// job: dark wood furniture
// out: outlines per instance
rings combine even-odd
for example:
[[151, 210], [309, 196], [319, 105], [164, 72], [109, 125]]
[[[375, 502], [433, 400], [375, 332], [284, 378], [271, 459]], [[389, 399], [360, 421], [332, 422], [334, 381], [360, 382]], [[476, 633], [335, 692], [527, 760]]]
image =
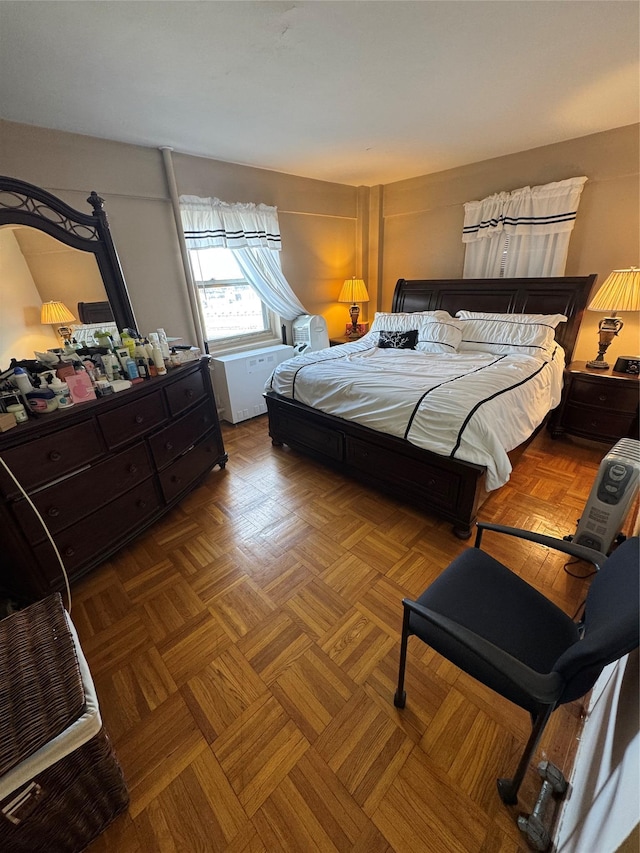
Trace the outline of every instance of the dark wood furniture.
[[638, 438], [638, 414], [640, 394], [640, 381], [637, 375], [617, 373], [611, 368], [604, 370], [587, 369], [585, 362], [572, 362], [565, 370], [565, 382], [561, 404], [554, 412], [549, 422], [550, 434], [555, 438], [567, 433], [593, 440], [612, 444], [624, 437]]
[[[208, 357], [170, 370], [166, 376], [154, 378], [110, 396], [34, 418], [0, 435], [0, 455], [44, 520], [61, 555], [71, 582], [95, 567], [161, 517], [196, 486], [214, 466], [225, 467], [226, 459], [210, 377]], [[64, 588], [63, 576], [54, 549], [32, 506], [4, 468], [0, 465], [0, 528], [3, 532], [0, 553], [0, 587], [21, 599], [32, 600]]]
[[119, 329], [135, 328], [135, 319], [119, 260], [111, 235], [103, 199], [93, 190], [87, 199], [92, 209], [91, 214], [78, 211], [44, 189], [12, 177], [0, 176], [0, 226], [8, 224], [29, 226], [45, 232], [63, 243], [81, 251], [94, 255], [100, 272], [113, 318]]
[[[286, 444], [386, 492], [405, 500], [418, 509], [435, 514], [450, 521], [457, 536], [467, 538], [476, 519], [479, 506], [486, 496], [484, 467], [423, 450], [405, 441], [321, 412], [268, 391], [266, 397], [269, 420], [269, 433], [275, 446]], [[577, 336], [582, 314], [596, 279], [596, 275], [579, 277], [471, 280], [399, 280], [395, 287], [392, 311], [446, 310], [453, 315], [460, 309], [508, 313], [562, 313], [569, 318], [557, 328], [557, 337], [570, 360]]]

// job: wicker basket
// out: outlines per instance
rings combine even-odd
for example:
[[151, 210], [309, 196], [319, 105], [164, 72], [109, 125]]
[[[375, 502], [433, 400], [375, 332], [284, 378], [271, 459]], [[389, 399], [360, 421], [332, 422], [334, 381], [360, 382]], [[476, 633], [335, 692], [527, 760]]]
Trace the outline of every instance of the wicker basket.
[[92, 681], [73, 627], [64, 610], [60, 596], [56, 594], [0, 621], [0, 849], [14, 853], [61, 852], [74, 853], [85, 849], [128, 804], [128, 795], [122, 774], [101, 721]]

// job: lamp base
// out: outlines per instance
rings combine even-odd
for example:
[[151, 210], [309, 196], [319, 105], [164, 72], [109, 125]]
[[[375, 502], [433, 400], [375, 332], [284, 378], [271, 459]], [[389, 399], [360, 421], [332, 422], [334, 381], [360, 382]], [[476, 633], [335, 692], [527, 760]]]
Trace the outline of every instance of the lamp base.
[[597, 359], [592, 361], [586, 362], [586, 367], [592, 369], [600, 369], [604, 370], [609, 369], [610, 365], [603, 360], [599, 361]]

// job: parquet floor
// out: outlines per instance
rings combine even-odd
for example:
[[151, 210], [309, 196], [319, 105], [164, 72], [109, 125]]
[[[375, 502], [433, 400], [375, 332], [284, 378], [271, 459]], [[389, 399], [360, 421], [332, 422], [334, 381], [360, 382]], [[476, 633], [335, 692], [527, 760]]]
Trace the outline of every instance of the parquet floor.
[[[450, 534], [450, 527], [303, 458], [288, 448], [272, 448], [265, 416], [222, 431], [230, 461], [154, 528], [74, 587], [72, 615], [96, 683], [101, 709], [130, 789], [131, 805], [89, 849], [93, 853], [289, 851], [446, 852], [500, 853], [527, 849], [514, 821], [520, 810], [504, 806], [496, 794], [495, 777], [511, 773], [530, 727], [527, 715], [470, 679], [412, 637], [409, 646], [406, 710], [398, 711], [392, 704], [397, 669], [402, 597], [417, 595], [465, 545]], [[508, 485], [486, 502], [480, 517], [560, 535], [573, 532], [605, 447], [551, 441], [543, 432], [529, 448]], [[563, 559], [536, 546], [486, 533], [485, 547], [573, 614], [583, 598], [587, 583], [563, 572]], [[536, 762], [546, 756], [568, 773], [580, 725], [581, 703], [560, 708], [546, 731]], [[520, 809], [530, 813], [541, 785], [533, 764], [521, 791]]]

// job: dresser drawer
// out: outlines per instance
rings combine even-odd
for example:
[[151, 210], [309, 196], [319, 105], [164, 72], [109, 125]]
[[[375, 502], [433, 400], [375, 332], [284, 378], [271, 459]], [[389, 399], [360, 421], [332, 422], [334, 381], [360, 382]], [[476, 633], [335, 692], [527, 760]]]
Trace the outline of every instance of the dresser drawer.
[[157, 468], [162, 469], [183, 453], [187, 448], [207, 433], [216, 422], [216, 416], [212, 410], [212, 405], [210, 401], [206, 400], [189, 413], [183, 416], [152, 436], [149, 440], [149, 445]]
[[98, 420], [107, 445], [111, 449], [115, 448], [138, 436], [148, 432], [166, 421], [167, 416], [161, 392], [157, 392], [138, 398], [129, 398], [127, 404], [106, 413], [99, 415]]
[[[41, 490], [32, 495], [31, 499], [42, 516], [51, 534], [55, 534], [118, 497], [151, 476], [152, 470], [146, 446], [142, 442], [69, 478]], [[25, 500], [20, 500], [11, 506], [20, 527], [29, 541], [35, 543], [46, 539], [46, 534], [31, 507]]]
[[[141, 527], [145, 521], [154, 515], [162, 507], [153, 477], [55, 536], [55, 540], [70, 579], [81, 575], [84, 569], [96, 565], [120, 547], [131, 532]], [[61, 570], [52, 556], [53, 550], [49, 541], [45, 540], [33, 548], [34, 555], [49, 579], [52, 586], [60, 587]]]
[[[2, 451], [3, 459], [21, 484], [27, 491], [64, 476], [89, 464], [104, 455], [104, 444], [93, 419], [84, 422], [31, 441], [21, 446]], [[7, 496], [15, 497], [20, 493], [16, 487], [6, 489]]]
[[214, 430], [203, 440], [192, 448], [159, 475], [164, 497], [167, 502], [171, 502], [185, 490], [199, 477], [205, 473], [221, 460], [221, 450], [219, 437]]
[[638, 406], [638, 386], [635, 382], [632, 386], [627, 382], [620, 382], [613, 380], [606, 380], [596, 377], [581, 377], [573, 377], [571, 385], [570, 398], [572, 403], [577, 403], [618, 412], [634, 413]]
[[635, 417], [635, 413], [623, 413], [611, 411], [607, 411], [592, 407], [575, 406], [569, 403], [564, 410], [561, 426], [569, 432], [598, 440], [609, 440], [614, 442], [621, 438], [629, 436]]
[[165, 391], [171, 415], [176, 415], [181, 413], [200, 399], [204, 397], [206, 392], [202, 370], [199, 369], [169, 386]]

